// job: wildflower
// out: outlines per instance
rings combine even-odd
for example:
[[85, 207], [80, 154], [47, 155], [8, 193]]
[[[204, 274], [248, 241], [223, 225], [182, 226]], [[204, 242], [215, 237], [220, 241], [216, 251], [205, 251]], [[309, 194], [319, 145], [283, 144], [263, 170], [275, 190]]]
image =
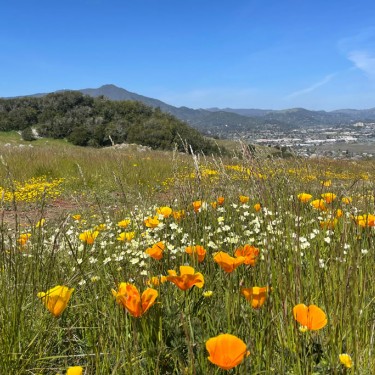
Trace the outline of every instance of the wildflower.
[[241, 292], [245, 297], [251, 304], [254, 309], [259, 309], [264, 303], [267, 297], [268, 291], [269, 293], [269, 288], [267, 287], [253, 287], [251, 288], [242, 288]]
[[35, 226], [36, 228], [43, 227], [45, 223], [45, 219], [43, 218], [37, 222]]
[[151, 228], [155, 228], [159, 225], [160, 221], [158, 220], [157, 216], [153, 216], [155, 217], [149, 217], [144, 220], [144, 223], [146, 227]]
[[135, 234], [134, 230], [133, 232], [124, 232], [120, 233], [118, 237], [117, 238], [118, 241], [127, 242], [133, 241], [131, 240], [134, 239], [135, 235]]
[[74, 214], [76, 215], [72, 215], [72, 218], [77, 221], [81, 220], [82, 216], [79, 214]]
[[321, 199], [317, 199], [315, 200], [314, 200], [310, 203], [313, 208], [314, 206], [314, 208], [322, 211], [326, 211], [327, 209], [327, 207], [325, 205], [325, 200]]
[[224, 204], [225, 200], [225, 198], [221, 196], [217, 198], [217, 204], [221, 206], [222, 205]]
[[352, 202], [352, 198], [350, 197], [344, 197], [341, 199], [342, 203], [349, 205], [347, 204], [350, 204]]
[[136, 317], [140, 317], [154, 304], [158, 294], [157, 290], [151, 288], [147, 288], [141, 295], [138, 290], [134, 285], [129, 283], [121, 282], [119, 285], [117, 292], [112, 289], [112, 293], [115, 298], [117, 303], [127, 309], [132, 316]]
[[215, 201], [216, 202], [212, 202], [210, 203], [213, 209], [216, 209], [217, 207], [217, 202]]
[[339, 357], [340, 363], [344, 365], [347, 368], [351, 368], [352, 366], [353, 365], [351, 356], [349, 354], [343, 353], [344, 354], [340, 354]]
[[261, 209], [261, 204], [260, 203], [256, 203], [253, 207], [256, 212], [259, 212]]
[[303, 304], [299, 304], [293, 307], [293, 311], [294, 319], [309, 330], [318, 330], [324, 327], [327, 323], [327, 317], [325, 313], [318, 306], [314, 305], [307, 306]]
[[159, 208], [158, 207], [157, 212], [158, 214], [164, 216], [162, 217], [167, 218], [172, 214], [172, 210], [171, 208], [167, 206], [164, 206]]
[[249, 355], [250, 353], [247, 349], [246, 344], [242, 340], [235, 336], [230, 334], [221, 334], [206, 341], [206, 348], [209, 353], [209, 361], [222, 369], [226, 370], [230, 370], [238, 365], [243, 361], [244, 357]]
[[241, 204], [245, 204], [248, 203], [250, 198], [248, 196], [240, 195], [239, 198], [239, 200]]
[[323, 187], [327, 187], [331, 186], [332, 183], [331, 180], [327, 180], [325, 181], [321, 181], [321, 183]]
[[209, 290], [210, 291], [204, 291], [202, 294], [204, 298], [209, 298], [213, 295], [213, 291]]
[[48, 310], [56, 317], [60, 316], [66, 308], [74, 289], [63, 286], [58, 285], [46, 292], [40, 292], [36, 295], [42, 300]]
[[31, 234], [29, 233], [22, 233], [24, 234], [20, 234], [19, 239], [18, 237], [17, 241], [20, 245], [21, 246], [25, 246], [29, 240], [31, 236]]
[[362, 227], [374, 227], [375, 225], [375, 215], [369, 214], [363, 214], [365, 215], [360, 215], [355, 217], [355, 220], [358, 225]]
[[336, 212], [336, 218], [339, 218], [343, 216], [343, 211], [341, 209], [337, 209]]
[[118, 227], [125, 229], [128, 227], [131, 222], [131, 220], [129, 219], [126, 219], [119, 221], [117, 224]]
[[325, 202], [328, 204], [332, 203], [336, 198], [337, 197], [336, 194], [332, 193], [323, 193], [322, 195], [321, 193], [321, 197], [325, 200]]
[[186, 290], [191, 288], [195, 286], [199, 288], [202, 288], [204, 284], [204, 276], [200, 273], [195, 273], [194, 267], [186, 266], [180, 266], [180, 276], [177, 276], [176, 272], [170, 269], [168, 272], [167, 280], [173, 283], [182, 290]]
[[237, 248], [234, 255], [238, 258], [239, 257], [245, 257], [245, 259], [244, 264], [254, 266], [256, 262], [256, 259], [259, 254], [259, 249], [251, 245], [247, 244], [242, 247]]
[[162, 259], [163, 255], [163, 250], [164, 252], [165, 247], [164, 243], [161, 241], [153, 245], [152, 246], [152, 247], [146, 249], [145, 253], [147, 254], [154, 259], [158, 260]]
[[336, 218], [335, 219], [331, 219], [324, 221], [320, 221], [320, 227], [323, 229], [334, 229], [338, 221]]
[[94, 231], [89, 230], [85, 231], [79, 235], [79, 239], [83, 242], [88, 244], [91, 245], [93, 244], [95, 240], [99, 233], [99, 231]]
[[297, 195], [297, 197], [301, 202], [306, 203], [311, 200], [312, 196], [311, 194], [305, 193], [301, 193]]
[[178, 211], [173, 211], [172, 214], [173, 218], [177, 221], [181, 220], [185, 215], [185, 211], [184, 210], [180, 210]]
[[95, 227], [95, 230], [100, 232], [101, 231], [105, 231], [107, 228], [106, 224], [102, 223], [98, 225]]
[[166, 282], [167, 280], [166, 276], [162, 276], [158, 277], [159, 276], [154, 276], [152, 277], [146, 281], [146, 284], [149, 286], [158, 286]]
[[69, 367], [67, 370], [67, 371], [66, 375], [82, 375], [83, 371], [83, 368], [80, 366], [72, 366], [74, 367]]
[[194, 245], [196, 246], [190, 246], [185, 248], [185, 252], [188, 254], [192, 255], [196, 255], [198, 259], [198, 262], [203, 262], [205, 258], [206, 252], [205, 248], [204, 247], [199, 245]]
[[194, 212], [197, 212], [195, 213], [199, 212], [202, 206], [202, 201], [200, 200], [196, 201], [195, 200], [192, 204], [193, 206]]
[[230, 273], [234, 271], [238, 266], [244, 263], [246, 259], [244, 256], [240, 256], [235, 258], [224, 252], [221, 251], [214, 254], [214, 261], [219, 264], [219, 265], [225, 272]]

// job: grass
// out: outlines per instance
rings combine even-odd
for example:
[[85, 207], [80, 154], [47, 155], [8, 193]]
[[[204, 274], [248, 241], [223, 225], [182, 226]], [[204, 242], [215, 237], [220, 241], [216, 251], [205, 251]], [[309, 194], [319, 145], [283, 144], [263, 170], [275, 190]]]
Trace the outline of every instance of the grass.
[[[374, 233], [373, 222], [361, 222], [359, 215], [374, 214], [374, 163], [368, 162], [293, 159], [288, 161], [261, 158], [224, 160], [160, 152], [137, 152], [127, 150], [78, 148], [61, 142], [47, 143], [24, 148], [0, 146], [1, 159], [0, 174], [3, 187], [0, 265], [0, 367], [3, 374], [65, 374], [69, 366], [82, 366], [85, 374], [219, 374], [225, 372], [207, 359], [206, 341], [223, 333], [233, 334], [244, 342], [251, 354], [228, 372], [234, 374], [372, 374], [375, 364], [373, 353], [375, 328]], [[159, 293], [155, 303], [139, 318], [134, 317], [122, 306], [117, 303], [111, 290], [118, 291], [120, 282], [133, 283], [141, 293], [151, 286]], [[231, 273], [225, 272], [214, 260], [214, 254], [220, 250], [233, 256], [236, 249], [247, 244], [260, 249], [254, 266], [241, 264]], [[205, 285], [183, 291], [171, 282], [149, 284], [150, 277], [168, 276], [168, 270], [179, 272], [180, 266], [188, 264], [203, 276]], [[293, 307], [300, 303], [319, 306], [329, 321], [323, 329], [301, 332], [299, 323], [293, 318]], [[52, 315], [37, 295], [57, 285], [75, 288], [60, 317]], [[240, 291], [255, 286], [271, 288], [263, 305], [255, 310]], [[329, 191], [337, 197], [322, 210], [313, 208], [309, 203]], [[203, 262], [185, 252], [185, 247], [201, 244], [207, 251]], [[159, 261], [144, 252], [160, 241], [166, 246]], [[36, 199], [25, 192], [28, 181], [36, 177], [34, 189], [43, 192]], [[169, 206], [173, 212], [184, 212], [183, 217], [157, 215], [157, 208]], [[339, 360], [340, 353], [348, 353], [353, 361], [353, 368], [346, 368]], [[92, 244], [82, 241], [84, 231], [98, 232]], [[311, 201], [303, 203], [297, 197], [302, 192], [312, 194]], [[123, 241], [118, 239], [123, 232], [134, 233], [134, 238]], [[156, 217], [155, 228], [145, 226], [145, 219]], [[63, 181], [51, 190], [45, 182]], [[191, 204], [199, 200], [202, 206], [196, 212]], [[243, 204], [239, 200], [239, 195], [249, 196], [249, 201]], [[342, 197], [352, 197], [351, 204], [342, 203]], [[117, 224], [126, 219], [130, 222], [125, 228]], [[7, 191], [17, 198], [5, 200]], [[226, 198], [221, 206], [217, 200], [219, 196]], [[262, 207], [258, 212], [254, 206], [257, 202]], [[41, 218], [46, 219], [42, 226], [37, 224]]]

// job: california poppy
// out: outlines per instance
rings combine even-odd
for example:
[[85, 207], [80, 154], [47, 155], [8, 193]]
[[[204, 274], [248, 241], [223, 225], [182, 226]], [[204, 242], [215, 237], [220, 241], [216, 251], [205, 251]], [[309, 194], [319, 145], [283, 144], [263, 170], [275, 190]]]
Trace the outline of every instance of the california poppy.
[[132, 284], [123, 282], [119, 284], [117, 293], [113, 288], [112, 293], [115, 298], [117, 303], [127, 309], [132, 316], [136, 317], [140, 317], [154, 304], [158, 294], [157, 290], [151, 288], [147, 288], [140, 296], [138, 289]]
[[124, 232], [120, 233], [118, 237], [117, 238], [118, 241], [126, 242], [130, 242], [135, 237], [135, 233], [134, 231], [132, 232]]
[[262, 207], [260, 203], [256, 203], [253, 207], [256, 212], [259, 212], [260, 211]]
[[154, 228], [158, 226], [160, 222], [159, 221], [157, 217], [158, 216], [153, 216], [155, 217], [149, 217], [144, 220], [144, 223], [146, 227], [150, 228]]
[[225, 201], [225, 198], [221, 196], [217, 198], [217, 204], [219, 205], [223, 205]]
[[126, 219], [119, 221], [117, 224], [119, 227], [124, 229], [128, 227], [128, 226], [131, 222], [131, 220], [129, 219]]
[[99, 233], [99, 231], [94, 231], [88, 230], [86, 231], [85, 231], [79, 235], [79, 239], [83, 242], [87, 244], [92, 245], [94, 242]]
[[82, 375], [83, 372], [83, 368], [80, 366], [72, 366], [74, 367], [69, 367], [67, 370], [66, 375]]
[[339, 359], [341, 363], [342, 364], [347, 368], [351, 368], [353, 364], [352, 361], [352, 359], [350, 355], [345, 353], [343, 353], [339, 355]]
[[158, 214], [164, 216], [162, 217], [167, 218], [172, 214], [172, 210], [171, 208], [167, 206], [164, 206], [159, 208], [158, 207], [157, 212]]
[[326, 202], [327, 203], [333, 203], [331, 202], [337, 198], [336, 194], [332, 193], [325, 193], [321, 194], [321, 196]]
[[355, 220], [358, 225], [362, 227], [374, 227], [375, 225], [375, 215], [369, 214], [363, 214], [365, 215], [360, 215], [355, 217]]
[[240, 195], [239, 198], [239, 200], [241, 204], [245, 204], [248, 203], [250, 198], [248, 196]]
[[246, 344], [242, 340], [235, 336], [230, 334], [221, 334], [206, 341], [206, 348], [209, 353], [209, 361], [222, 369], [226, 370], [230, 370], [238, 365], [243, 361], [244, 357], [249, 355], [250, 353], [247, 349]]
[[74, 289], [63, 286], [58, 285], [46, 292], [39, 292], [37, 295], [42, 301], [46, 307], [50, 312], [50, 313], [56, 317], [60, 316], [66, 308]]
[[244, 288], [240, 291], [251, 304], [254, 309], [259, 309], [264, 303], [267, 297], [269, 291], [269, 287], [254, 287], [250, 288]]
[[240, 256], [235, 258], [224, 252], [221, 251], [214, 254], [214, 261], [219, 264], [219, 265], [225, 272], [230, 273], [234, 271], [238, 266], [244, 263], [246, 259], [244, 256]]
[[326, 211], [327, 209], [327, 208], [325, 204], [326, 201], [322, 199], [318, 199], [314, 200], [310, 203], [312, 207], [313, 207], [322, 211]]
[[318, 330], [324, 327], [327, 323], [327, 317], [323, 310], [321, 310], [318, 306], [314, 305], [307, 306], [303, 304], [299, 304], [293, 307], [293, 311], [294, 319], [309, 330]]
[[196, 246], [190, 246], [185, 248], [185, 252], [188, 254], [197, 256], [198, 262], [203, 262], [205, 258], [206, 252], [205, 248], [203, 246], [199, 245], [194, 245]]
[[200, 200], [196, 201], [195, 200], [192, 204], [193, 206], [194, 212], [197, 212], [195, 213], [199, 212], [202, 206], [202, 201]]
[[301, 202], [306, 203], [310, 200], [311, 200], [312, 196], [311, 194], [305, 193], [299, 193], [297, 197]]
[[180, 266], [180, 276], [178, 276], [174, 270], [169, 270], [168, 273], [167, 280], [173, 283], [182, 290], [187, 290], [194, 286], [199, 287], [197, 288], [202, 288], [204, 284], [204, 276], [200, 273], [195, 273], [194, 267], [186, 266]]
[[259, 253], [259, 249], [251, 245], [247, 244], [246, 244], [242, 247], [237, 248], [234, 255], [238, 258], [239, 257], [245, 257], [245, 259], [244, 264], [254, 266], [256, 262], [256, 258], [258, 257]]
[[152, 247], [146, 249], [145, 253], [147, 254], [154, 259], [158, 260], [162, 259], [163, 255], [163, 250], [164, 252], [165, 247], [164, 243], [161, 241], [153, 245], [152, 246]]
[[31, 233], [22, 233], [17, 240], [17, 241], [21, 246], [25, 246], [29, 240], [31, 236]]

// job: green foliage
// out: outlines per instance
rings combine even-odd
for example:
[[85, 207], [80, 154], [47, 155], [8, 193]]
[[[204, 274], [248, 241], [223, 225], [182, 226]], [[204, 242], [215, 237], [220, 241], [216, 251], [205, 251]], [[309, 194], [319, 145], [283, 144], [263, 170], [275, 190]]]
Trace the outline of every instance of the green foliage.
[[21, 135], [23, 140], [28, 141], [34, 141], [36, 138], [31, 127], [28, 127], [23, 129]]
[[[5, 131], [26, 129], [32, 126], [36, 128], [41, 136], [59, 139], [66, 139], [74, 145], [99, 147], [122, 143], [135, 143], [149, 146], [155, 149], [171, 150], [177, 146], [180, 151], [184, 151], [184, 144], [189, 144], [195, 152], [201, 152], [209, 154], [218, 152], [218, 148], [198, 132], [173, 116], [162, 112], [159, 108], [154, 109], [140, 102], [132, 101], [111, 101], [101, 97], [93, 98], [74, 91], [67, 91], [49, 94], [40, 98], [32, 97], [26, 97], [10, 99], [0, 99], [0, 130]], [[26, 130], [26, 136], [30, 130]]]

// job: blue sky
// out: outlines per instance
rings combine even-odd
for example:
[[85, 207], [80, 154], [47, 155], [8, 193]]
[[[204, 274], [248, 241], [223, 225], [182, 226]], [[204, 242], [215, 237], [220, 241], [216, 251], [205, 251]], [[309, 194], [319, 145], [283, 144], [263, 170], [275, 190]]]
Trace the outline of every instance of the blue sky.
[[0, 2], [0, 97], [5, 97], [66, 89], [94, 88], [111, 83], [136, 93], [162, 100], [172, 105], [196, 108], [220, 107], [280, 109], [298, 107], [327, 110], [343, 108], [375, 108], [375, 2], [371, 0], [216, 0], [59, 0], [12, 0]]

